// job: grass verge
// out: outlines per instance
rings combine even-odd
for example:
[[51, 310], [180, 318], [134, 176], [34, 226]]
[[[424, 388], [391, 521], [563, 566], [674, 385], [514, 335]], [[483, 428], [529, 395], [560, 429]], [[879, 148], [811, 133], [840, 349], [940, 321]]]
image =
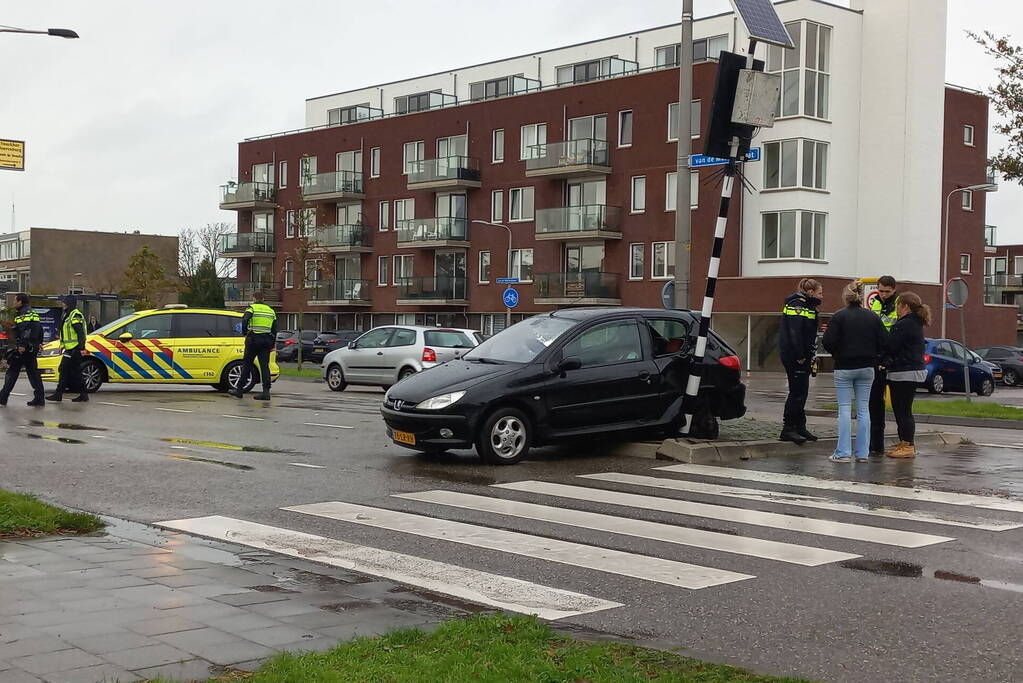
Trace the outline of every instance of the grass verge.
[[304, 368], [300, 370], [296, 367], [280, 366], [280, 375], [286, 377], [298, 377], [319, 379], [321, 376], [321, 371], [318, 365], [313, 368]]
[[28, 537], [49, 534], [68, 534], [87, 533], [95, 531], [104, 525], [97, 517], [89, 514], [69, 512], [44, 503], [33, 496], [0, 490], [0, 537]]
[[[985, 402], [968, 402], [964, 400], [939, 401], [933, 400], [916, 400], [913, 404], [913, 413], [921, 415], [931, 415], [1019, 420], [1023, 420], [1023, 409], [1017, 407]], [[821, 407], [826, 410], [837, 410], [837, 403], [827, 403]], [[855, 413], [855, 403], [853, 409]], [[890, 407], [887, 412], [891, 412]]]
[[[428, 681], [484, 681], [503, 683], [510, 681], [587, 682], [623, 683], [645, 681], [719, 683], [796, 681], [754, 674], [729, 666], [705, 663], [674, 654], [621, 643], [607, 642], [589, 643], [561, 635], [536, 618], [496, 614], [447, 621], [430, 634], [412, 628], [395, 631], [380, 637], [358, 639], [344, 643], [328, 653], [281, 654], [267, 662], [262, 668], [244, 680], [260, 683], [287, 683], [365, 681], [396, 683]], [[227, 677], [218, 681], [238, 680]]]

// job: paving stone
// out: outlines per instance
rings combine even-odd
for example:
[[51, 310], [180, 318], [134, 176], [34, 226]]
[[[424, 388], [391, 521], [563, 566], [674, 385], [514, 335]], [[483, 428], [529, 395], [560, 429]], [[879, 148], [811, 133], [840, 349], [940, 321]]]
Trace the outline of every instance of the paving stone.
[[106, 590], [129, 587], [137, 587], [153, 584], [147, 579], [129, 574], [127, 575], [115, 576], [107, 578], [102, 578], [89, 582], [89, 586], [93, 588]]
[[69, 602], [79, 600], [85, 600], [103, 597], [107, 594], [103, 591], [95, 589], [93, 583], [89, 581], [89, 586], [81, 586], [71, 587], [59, 590], [47, 590], [44, 597], [49, 600], [60, 602]]
[[214, 628], [224, 631], [236, 634], [245, 631], [249, 631], [278, 626], [283, 626], [282, 622], [257, 614], [246, 613], [242, 615], [210, 620], [207, 624]]
[[54, 652], [67, 649], [71, 647], [68, 643], [49, 635], [26, 638], [0, 645], [0, 660], [12, 660], [18, 657], [29, 656], [44, 653]]
[[284, 644], [316, 639], [318, 635], [310, 629], [303, 629], [292, 626], [282, 625], [237, 633], [238, 637], [269, 647], [278, 647]]
[[225, 604], [211, 602], [207, 604], [193, 605], [164, 610], [161, 612], [167, 616], [173, 616], [200, 622], [245, 614], [245, 610]]
[[340, 613], [318, 610], [316, 611], [292, 616], [282, 617], [281, 621], [291, 625], [303, 628], [320, 630], [348, 623], [352, 623], [362, 618], [362, 611], [347, 613]]
[[283, 601], [291, 599], [286, 595], [276, 593], [254, 591], [247, 593], [221, 595], [211, 599], [227, 604], [237, 606], [243, 606]]
[[100, 665], [75, 669], [47, 674], [42, 677], [48, 683], [92, 683], [114, 681], [118, 683], [141, 680], [138, 676], [122, 668], [105, 663]]
[[39, 599], [24, 599], [5, 604], [0, 604], [0, 615], [19, 615], [53, 610], [58, 609], [58, 605], [54, 601]]
[[246, 607], [247, 610], [270, 618], [281, 619], [298, 615], [319, 612], [319, 609], [300, 600], [289, 600], [279, 602], [255, 604]]
[[67, 623], [72, 623], [91, 618], [89, 614], [67, 610], [60, 609], [23, 615], [18, 617], [19, 622], [26, 625], [38, 627], [52, 626]]
[[230, 669], [246, 672], [254, 672], [262, 668], [266, 661], [262, 659], [257, 659], [255, 660], [251, 660], [247, 662], [241, 662], [230, 665]]
[[320, 637], [310, 640], [304, 640], [280, 645], [275, 648], [281, 651], [291, 653], [312, 652], [327, 652], [336, 648], [341, 643], [339, 639], [332, 637]]
[[170, 596], [174, 594], [173, 589], [166, 586], [151, 583], [147, 585], [135, 586], [113, 589], [109, 591], [110, 595], [120, 598], [139, 603], [148, 603], [157, 599]]
[[208, 562], [193, 559], [187, 557], [177, 556], [165, 561], [167, 564], [184, 570], [207, 569], [219, 566], [221, 566], [216, 564]]
[[175, 681], [206, 681], [212, 673], [209, 662], [199, 659], [190, 659], [192, 660], [136, 670], [132, 672], [146, 680], [160, 678]]
[[204, 576], [216, 578], [225, 583], [238, 586], [249, 587], [256, 585], [261, 585], [266, 583], [266, 579], [265, 575], [233, 567], [218, 566], [208, 568], [192, 570], [198, 574]]
[[87, 613], [80, 613], [79, 616], [100, 621], [105, 621], [119, 625], [158, 617], [160, 613], [159, 611], [147, 606], [136, 606], [138, 607], [123, 608], [111, 610]]
[[12, 665], [11, 665], [5, 661], [1, 660], [0, 661], [0, 672], [8, 670], [12, 668]]
[[134, 607], [138, 604], [127, 599], [121, 598], [114, 596], [108, 595], [103, 597], [84, 600], [77, 600], [60, 603], [60, 607], [64, 609], [72, 610], [76, 612], [93, 612], [115, 610], [127, 607]]
[[54, 652], [50, 652], [12, 659], [11, 663], [15, 666], [31, 673], [38, 675], [78, 668], [105, 664], [103, 660], [80, 649], [75, 648]]
[[246, 641], [236, 640], [231, 642], [202, 645], [194, 648], [195, 654], [215, 664], [226, 666], [239, 662], [248, 661], [253, 659], [269, 657], [276, 654], [275, 650]]
[[153, 577], [153, 582], [170, 587], [175, 588], [203, 585], [210, 585], [219, 583], [219, 579], [198, 574], [193, 571], [182, 570], [181, 573], [170, 575], [163, 577]]
[[145, 578], [152, 578], [179, 575], [183, 574], [185, 570], [175, 567], [166, 565], [159, 566], [135, 570], [131, 573], [135, 576]]
[[399, 585], [389, 581], [372, 581], [365, 583], [351, 586], [347, 586], [342, 589], [345, 594], [356, 598], [369, 599], [377, 599], [392, 594], [395, 589], [404, 590]]
[[0, 645], [9, 643], [20, 639], [40, 637], [48, 635], [45, 631], [33, 627], [15, 623], [0, 625]]
[[178, 589], [191, 594], [206, 598], [222, 595], [227, 595], [251, 592], [251, 589], [242, 587], [232, 586], [221, 583], [208, 584], [188, 586]]
[[0, 671], [0, 683], [42, 683], [42, 679], [32, 675], [20, 669], [13, 668], [5, 671]]
[[162, 610], [179, 608], [187, 606], [195, 606], [209, 604], [209, 602], [206, 598], [178, 590], [174, 590], [173, 594], [158, 598], [150, 603], [154, 608]]
[[107, 634], [82, 637], [66, 638], [70, 643], [87, 652], [98, 655], [102, 655], [106, 653], [142, 647], [160, 644], [156, 640], [124, 629]]
[[129, 559], [106, 563], [102, 566], [110, 570], [127, 570], [150, 569], [167, 565], [165, 558], [154, 556], [135, 556]]
[[126, 669], [133, 671], [144, 668], [154, 667], [177, 662], [183, 662], [194, 658], [192, 655], [165, 644], [149, 646], [120, 651], [106, 654], [104, 658]]
[[241, 639], [233, 634], [207, 627], [195, 630], [189, 630], [154, 636], [158, 640], [183, 650], [199, 654], [199, 650], [204, 650], [209, 646], [224, 643], [236, 642]]
[[203, 628], [203, 624], [176, 617], [163, 617], [125, 624], [125, 628], [140, 634], [152, 636], [164, 634]]
[[103, 620], [95, 620], [91, 619], [70, 624], [64, 624], [43, 627], [39, 630], [61, 639], [67, 639], [70, 643], [72, 639], [93, 637], [123, 630], [118, 624]]

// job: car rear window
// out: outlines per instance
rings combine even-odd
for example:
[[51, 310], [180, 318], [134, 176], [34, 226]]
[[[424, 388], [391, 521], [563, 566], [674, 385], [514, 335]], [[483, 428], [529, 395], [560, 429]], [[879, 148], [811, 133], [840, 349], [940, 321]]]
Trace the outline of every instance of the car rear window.
[[432, 347], [453, 348], [472, 348], [475, 346], [466, 334], [458, 331], [426, 331], [424, 334], [425, 340], [425, 344]]

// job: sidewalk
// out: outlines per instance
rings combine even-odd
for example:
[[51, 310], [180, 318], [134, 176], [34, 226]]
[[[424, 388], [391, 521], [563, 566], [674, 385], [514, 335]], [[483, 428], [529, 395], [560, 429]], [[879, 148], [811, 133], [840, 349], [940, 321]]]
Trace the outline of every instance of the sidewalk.
[[443, 604], [388, 581], [381, 581], [308, 562], [107, 518], [107, 532], [90, 535], [0, 542], [0, 683], [130, 681], [161, 677], [178, 681], [203, 680], [233, 669], [251, 671], [278, 651], [324, 651], [356, 636], [381, 634], [391, 629], [412, 626], [426, 628], [445, 619], [477, 611], [475, 607]]

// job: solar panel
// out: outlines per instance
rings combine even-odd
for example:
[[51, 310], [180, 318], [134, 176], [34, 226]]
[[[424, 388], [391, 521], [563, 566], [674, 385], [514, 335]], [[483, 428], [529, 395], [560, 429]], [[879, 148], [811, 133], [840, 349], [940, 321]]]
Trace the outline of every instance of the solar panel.
[[773, 5], [772, 0], [730, 0], [741, 18], [751, 38], [757, 41], [792, 49], [795, 45], [780, 19]]

